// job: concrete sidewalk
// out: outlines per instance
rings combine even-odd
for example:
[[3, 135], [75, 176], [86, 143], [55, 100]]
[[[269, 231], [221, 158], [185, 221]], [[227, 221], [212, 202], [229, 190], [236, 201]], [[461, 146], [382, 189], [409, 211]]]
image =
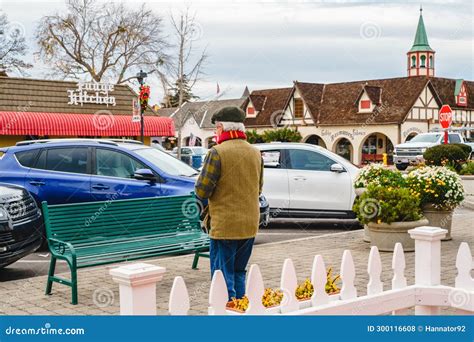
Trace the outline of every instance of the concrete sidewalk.
[[[70, 305], [71, 293], [70, 288], [56, 283], [53, 286], [53, 296], [43, 295], [47, 277], [42, 276], [21, 280], [0, 283], [0, 313], [10, 315], [79, 315], [114, 315], [119, 314], [119, 304], [118, 285], [111, 280], [108, 271], [117, 265], [78, 270], [79, 294], [79, 305]], [[338, 275], [342, 254], [345, 249], [351, 249], [356, 268], [356, 283], [359, 295], [365, 295], [368, 278], [366, 271], [370, 244], [362, 242], [363, 231], [350, 231], [256, 246], [250, 262], [259, 264], [266, 287], [279, 287], [281, 269], [284, 259], [289, 257], [293, 259], [297, 272], [299, 283], [309, 277], [314, 255], [321, 254], [327, 267], [332, 267]], [[166, 267], [167, 271], [163, 280], [157, 285], [157, 305], [159, 314], [167, 314], [167, 309], [169, 294], [174, 277], [179, 275], [184, 277], [189, 293], [192, 307], [191, 314], [207, 314], [208, 294], [210, 283], [209, 263], [207, 259], [200, 259], [200, 270], [191, 270], [193, 255], [173, 257], [142, 261]], [[472, 251], [474, 247], [474, 234], [473, 230], [474, 212], [467, 210], [453, 217], [453, 241], [442, 242], [442, 284], [453, 285], [456, 274], [455, 261], [459, 244], [464, 241], [469, 243]], [[383, 268], [382, 279], [386, 290], [391, 286], [391, 263], [392, 253], [381, 253]], [[409, 284], [414, 283], [414, 253], [406, 253], [406, 274]]]

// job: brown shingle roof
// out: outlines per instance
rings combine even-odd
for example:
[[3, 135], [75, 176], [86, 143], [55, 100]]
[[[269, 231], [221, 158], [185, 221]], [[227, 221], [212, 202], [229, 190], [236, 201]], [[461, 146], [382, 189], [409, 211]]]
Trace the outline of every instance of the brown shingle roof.
[[[74, 105], [68, 105], [69, 99], [67, 90], [77, 89], [77, 82], [69, 81], [47, 80], [41, 80], [24, 78], [4, 77], [0, 77], [0, 111], [17, 111], [26, 109], [29, 112], [43, 112], [72, 113], [93, 114], [100, 110], [108, 110], [116, 115], [132, 115], [132, 100], [138, 96], [131, 88], [126, 85], [114, 85], [114, 91], [110, 92], [110, 96], [114, 96], [116, 101], [116, 105], [92, 104]], [[147, 108], [146, 115], [156, 115], [151, 108]]]
[[[465, 108], [467, 107], [460, 107], [456, 105], [455, 97], [454, 92], [456, 83], [455, 79], [442, 78], [438, 77], [434, 77], [429, 79], [430, 80], [441, 100], [443, 104], [449, 104], [453, 108]], [[466, 85], [468, 95], [468, 99], [467, 108], [472, 109], [474, 109], [474, 82], [464, 80], [464, 84]]]
[[[320, 125], [361, 124], [378, 124], [401, 123], [404, 119], [428, 81], [425, 77], [402, 77], [404, 78], [381, 79], [329, 84], [325, 85], [323, 99], [318, 120]], [[381, 105], [377, 107], [376, 113], [359, 113], [356, 101], [359, 95], [361, 90], [364, 86], [380, 88], [382, 92], [381, 97]], [[376, 96], [376, 91], [372, 91], [372, 96]]]
[[[258, 90], [252, 91], [250, 96], [259, 97], [257, 98], [265, 97], [265, 102], [264, 100], [263, 106], [259, 111], [258, 115], [254, 118], [245, 118], [244, 124], [248, 127], [262, 127], [260, 126], [268, 127], [272, 127], [272, 114], [278, 114], [281, 116], [283, 110], [284, 110], [290, 96], [292, 94], [293, 88], [279, 88], [277, 89], [270, 89]], [[241, 108], [245, 109], [248, 104], [248, 98], [242, 104]], [[257, 105], [254, 103], [255, 107]]]
[[374, 105], [378, 105], [382, 103], [381, 102], [382, 88], [377, 86], [370, 86], [366, 85], [364, 88], [368, 96]]

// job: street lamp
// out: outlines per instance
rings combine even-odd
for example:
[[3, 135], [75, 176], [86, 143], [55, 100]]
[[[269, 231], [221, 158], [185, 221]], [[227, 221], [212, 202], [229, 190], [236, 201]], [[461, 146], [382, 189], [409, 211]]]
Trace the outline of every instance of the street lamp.
[[[144, 110], [143, 106], [140, 105], [140, 127], [141, 141], [143, 144], [144, 140]], [[142, 71], [141, 69], [139, 73], [137, 73], [136, 77], [140, 85], [139, 93], [141, 92], [143, 87], [145, 78], [147, 77], [147, 73]]]

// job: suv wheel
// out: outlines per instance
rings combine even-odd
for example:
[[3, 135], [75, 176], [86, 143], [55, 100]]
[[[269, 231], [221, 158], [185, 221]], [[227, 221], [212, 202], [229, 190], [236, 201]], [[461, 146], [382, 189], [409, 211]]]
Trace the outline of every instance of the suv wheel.
[[401, 164], [396, 164], [396, 168], [401, 171], [403, 171], [407, 169], [408, 165], [407, 163], [399, 163]]

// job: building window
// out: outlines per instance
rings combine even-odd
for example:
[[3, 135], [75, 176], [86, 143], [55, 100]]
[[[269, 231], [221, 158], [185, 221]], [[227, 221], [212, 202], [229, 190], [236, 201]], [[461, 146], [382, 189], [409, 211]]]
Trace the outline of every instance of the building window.
[[360, 108], [363, 109], [370, 109], [371, 107], [371, 101], [369, 100], [361, 100], [360, 103]]
[[432, 69], [434, 69], [433, 58], [433, 56], [430, 56], [429, 59], [429, 67]]
[[427, 56], [423, 55], [420, 57], [421, 61], [421, 66], [419, 67], [424, 68], [426, 67], [426, 57]]
[[253, 115], [255, 114], [255, 110], [254, 107], [249, 107], [251, 106], [247, 107], [247, 115]]
[[303, 101], [304, 100], [295, 98], [294, 101], [294, 117], [297, 118], [303, 118], [304, 116], [304, 106]]
[[411, 68], [416, 68], [416, 56], [413, 55], [411, 58]]

